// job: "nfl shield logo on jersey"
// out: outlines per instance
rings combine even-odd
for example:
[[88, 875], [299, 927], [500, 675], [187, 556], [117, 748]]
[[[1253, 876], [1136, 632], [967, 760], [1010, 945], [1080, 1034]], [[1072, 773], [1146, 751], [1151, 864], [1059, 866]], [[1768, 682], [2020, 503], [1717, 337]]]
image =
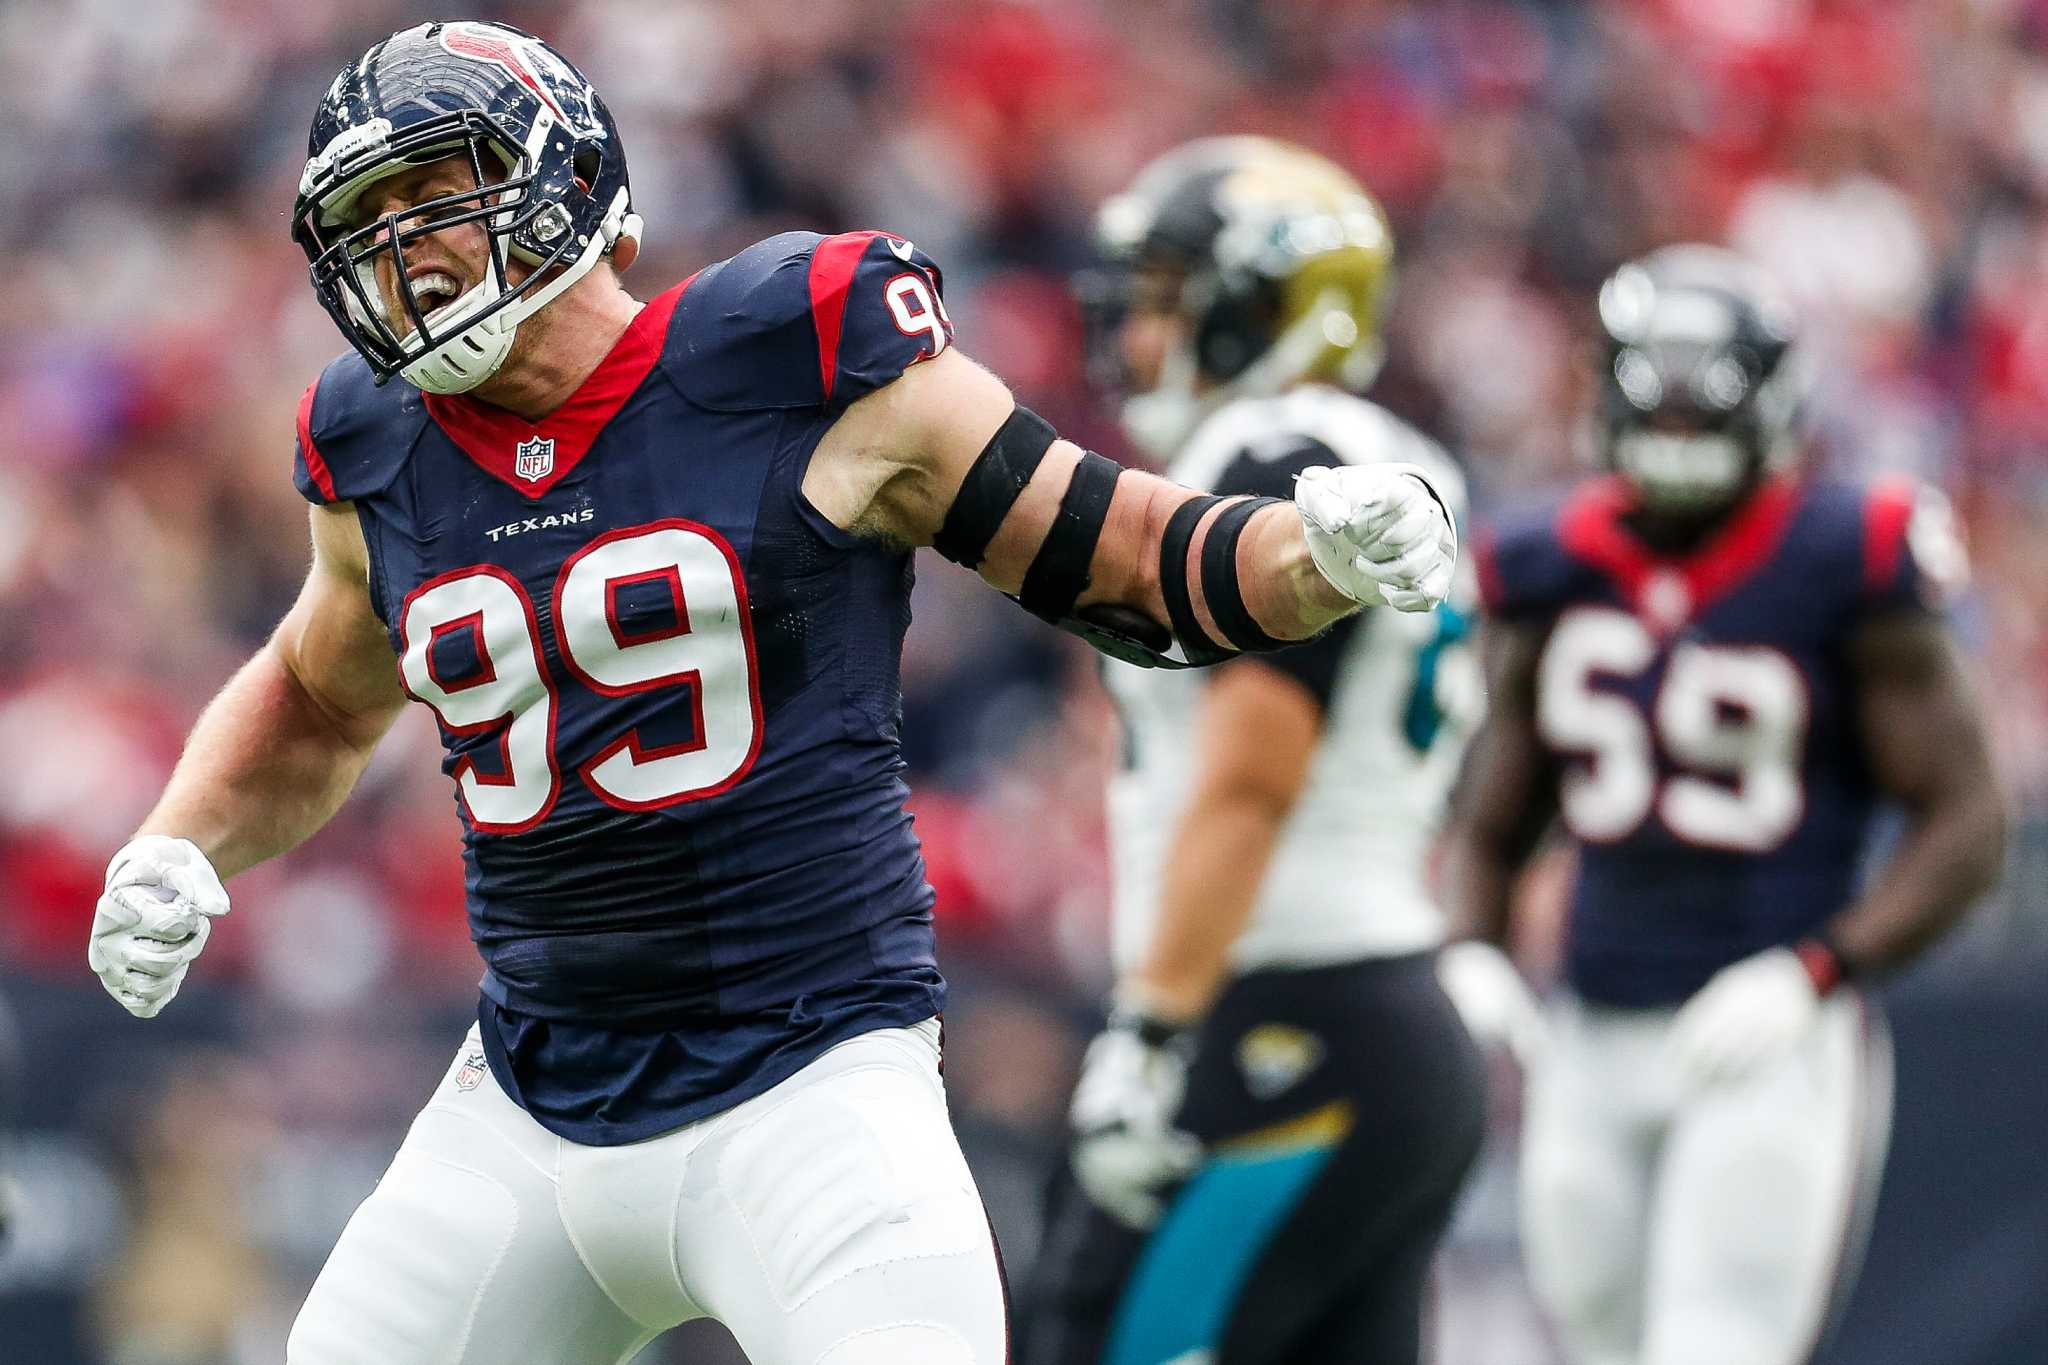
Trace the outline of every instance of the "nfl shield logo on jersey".
[[457, 1090], [464, 1092], [473, 1091], [481, 1082], [487, 1073], [488, 1067], [487, 1061], [481, 1051], [474, 1051], [463, 1057], [461, 1066], [455, 1071], [454, 1080]]
[[555, 443], [553, 438], [536, 437], [518, 444], [515, 451], [515, 471], [518, 477], [529, 482], [537, 481], [547, 476], [554, 469]]

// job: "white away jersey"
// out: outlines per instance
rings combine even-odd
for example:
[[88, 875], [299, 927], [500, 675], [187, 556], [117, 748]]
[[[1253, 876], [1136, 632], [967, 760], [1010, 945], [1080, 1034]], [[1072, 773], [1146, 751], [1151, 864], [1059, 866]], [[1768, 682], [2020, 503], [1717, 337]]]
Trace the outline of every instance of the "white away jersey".
[[[1442, 940], [1442, 917], [1424, 888], [1423, 866], [1482, 693], [1465, 639], [1472, 596], [1462, 572], [1451, 601], [1427, 615], [1372, 609], [1346, 620], [1315, 640], [1259, 659], [1298, 677], [1323, 702], [1323, 731], [1306, 785], [1274, 851], [1250, 922], [1232, 951], [1235, 969], [1325, 963], [1423, 950]], [[1375, 404], [1327, 387], [1305, 387], [1275, 398], [1242, 400], [1220, 410], [1202, 425], [1166, 473], [1180, 484], [1217, 492], [1290, 497], [1294, 476], [1312, 465], [1401, 461], [1422, 466], [1463, 522], [1463, 478], [1438, 446]], [[1113, 880], [1113, 952], [1119, 972], [1135, 966], [1153, 934], [1165, 861], [1189, 794], [1195, 762], [1195, 724], [1207, 670], [1154, 670], [1105, 660], [1105, 679], [1124, 721], [1123, 759], [1107, 793]]]

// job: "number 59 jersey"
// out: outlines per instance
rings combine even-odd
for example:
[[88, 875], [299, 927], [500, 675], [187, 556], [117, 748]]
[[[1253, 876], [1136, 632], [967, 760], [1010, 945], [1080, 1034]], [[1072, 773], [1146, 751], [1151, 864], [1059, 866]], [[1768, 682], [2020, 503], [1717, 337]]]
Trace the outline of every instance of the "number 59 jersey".
[[553, 1131], [585, 1143], [622, 1143], [665, 1131], [764, 1091], [845, 1037], [928, 1019], [941, 1005], [923, 863], [903, 803], [897, 660], [909, 617], [910, 555], [844, 534], [805, 502], [800, 483], [815, 445], [841, 410], [949, 344], [937, 268], [908, 242], [878, 233], [788, 234], [764, 241], [653, 299], [567, 403], [537, 423], [470, 399], [378, 386], [353, 354], [331, 364], [299, 409], [297, 485], [315, 503], [353, 502], [369, 549], [372, 603], [387, 627], [406, 691], [436, 714], [464, 828], [469, 918], [485, 966], [480, 1011], [486, 1055], [508, 1092]]
[[1876, 614], [1936, 604], [1935, 586], [1960, 550], [1945, 534], [1945, 505], [1901, 479], [1862, 489], [1775, 479], [1765, 483], [1695, 553], [1670, 559], [1653, 554], [1624, 524], [1628, 493], [1614, 478], [1587, 485], [1555, 512], [1481, 540], [1478, 559], [1484, 608], [1492, 618], [1545, 631], [1536, 673], [1537, 733], [1556, 764], [1560, 813], [1580, 852], [1567, 929], [1566, 977], [1583, 998], [1629, 1008], [1681, 1002], [1729, 962], [1807, 934], [1848, 904], [1878, 795], [1865, 763], [1846, 649], [1855, 629]]

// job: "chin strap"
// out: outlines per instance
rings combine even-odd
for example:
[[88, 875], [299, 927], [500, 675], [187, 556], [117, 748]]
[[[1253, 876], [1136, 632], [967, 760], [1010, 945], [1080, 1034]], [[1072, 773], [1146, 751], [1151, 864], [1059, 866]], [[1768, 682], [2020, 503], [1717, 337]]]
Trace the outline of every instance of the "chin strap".
[[636, 213], [626, 212], [619, 216], [615, 226], [612, 216], [608, 216], [600, 231], [605, 240], [607, 255], [612, 251], [620, 240], [629, 240], [637, 245], [642, 238], [644, 225], [642, 217]]

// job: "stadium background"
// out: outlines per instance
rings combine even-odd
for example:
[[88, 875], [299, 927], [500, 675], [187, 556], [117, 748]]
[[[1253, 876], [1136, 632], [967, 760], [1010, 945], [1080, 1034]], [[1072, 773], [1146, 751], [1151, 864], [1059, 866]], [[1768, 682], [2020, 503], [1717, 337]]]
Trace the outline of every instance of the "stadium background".
[[[1598, 4], [1256, 0], [783, 0], [427, 5], [386, 0], [10, 0], [0, 8], [0, 1044], [7, 1155], [27, 1202], [0, 1268], [0, 1359], [9, 1365], [273, 1363], [297, 1297], [459, 1038], [477, 970], [462, 924], [456, 824], [426, 715], [405, 718], [342, 817], [301, 851], [236, 883], [236, 909], [173, 1010], [147, 1025], [122, 1015], [84, 968], [84, 934], [103, 863], [152, 801], [194, 713], [291, 600], [307, 558], [304, 513], [288, 482], [293, 405], [338, 343], [285, 229], [311, 105], [336, 69], [379, 35], [421, 18], [502, 17], [557, 41], [605, 91], [624, 129], [649, 248], [627, 282], [644, 296], [757, 237], [792, 226], [901, 230], [943, 263], [960, 342], [1068, 433], [1111, 452], [1124, 447], [1083, 380], [1078, 322], [1062, 282], [1086, 258], [1089, 209], [1148, 156], [1191, 134], [1255, 130], [1303, 141], [1354, 169], [1384, 200], [1402, 248], [1390, 367], [1375, 395], [1463, 453], [1483, 510], [1554, 490], [1583, 467], [1589, 292], [1613, 264], [1671, 239], [1725, 237], [1779, 269], [1806, 306], [1822, 366], [1816, 458], [1843, 470], [1909, 469], [1947, 487], [1964, 514], [1978, 575], [1958, 622], [1981, 671], [2021, 824], [2006, 886], [1957, 943], [1891, 989], [1903, 1069], [1895, 1160], [1867, 1273], [1836, 1360], [1959, 1365], [2048, 1361], [2048, 1188], [2039, 1163], [2048, 1025], [2048, 182], [2048, 4], [2040, 0], [1609, 0]], [[955, 993], [948, 1031], [953, 1104], [1016, 1272], [1033, 1257], [1035, 1188], [1057, 1151], [1065, 1089], [1102, 985], [1102, 862], [1096, 793], [1107, 724], [1081, 653], [948, 566], [923, 574], [905, 664], [906, 736]], [[1540, 1365], [1554, 1359], [1515, 1271], [1506, 1126], [1446, 1260], [1439, 1324], [1453, 1365]], [[725, 1360], [702, 1332], [657, 1346], [647, 1360]]]

